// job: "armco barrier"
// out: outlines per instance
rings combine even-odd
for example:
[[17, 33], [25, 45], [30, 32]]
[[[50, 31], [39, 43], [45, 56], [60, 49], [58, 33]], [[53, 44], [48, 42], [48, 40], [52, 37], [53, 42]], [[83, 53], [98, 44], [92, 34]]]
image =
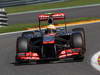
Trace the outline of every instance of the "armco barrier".
[[8, 20], [7, 13], [4, 8], [0, 8], [0, 26], [7, 26], [8, 24]]

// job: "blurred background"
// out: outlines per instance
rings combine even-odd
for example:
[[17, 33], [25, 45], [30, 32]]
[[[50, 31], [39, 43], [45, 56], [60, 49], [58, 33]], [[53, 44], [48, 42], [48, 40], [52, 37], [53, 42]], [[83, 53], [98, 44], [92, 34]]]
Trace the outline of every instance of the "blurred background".
[[22, 5], [34, 4], [41, 3], [54, 2], [65, 1], [63, 0], [0, 0], [0, 5], [1, 9], [3, 7], [15, 6]]

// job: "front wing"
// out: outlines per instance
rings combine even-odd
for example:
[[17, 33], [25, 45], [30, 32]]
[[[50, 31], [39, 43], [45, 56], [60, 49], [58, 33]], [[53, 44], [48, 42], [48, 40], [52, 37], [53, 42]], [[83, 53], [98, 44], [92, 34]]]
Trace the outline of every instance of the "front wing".
[[61, 59], [72, 58], [77, 55], [80, 55], [81, 48], [72, 48], [74, 49], [69, 49], [60, 51], [56, 58], [41, 58], [41, 56], [37, 53], [32, 52], [18, 53], [16, 55], [16, 59], [21, 60], [34, 60], [32, 61], [41, 60], [46, 60], [57, 59]]

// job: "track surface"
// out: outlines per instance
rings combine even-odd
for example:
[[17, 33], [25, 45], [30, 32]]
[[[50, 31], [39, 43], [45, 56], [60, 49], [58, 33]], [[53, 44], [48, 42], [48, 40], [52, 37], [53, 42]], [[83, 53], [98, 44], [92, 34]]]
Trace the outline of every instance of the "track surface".
[[69, 27], [69, 30], [76, 27], [84, 27], [86, 32], [86, 37], [87, 51], [85, 56], [87, 57], [85, 58], [84, 62], [74, 62], [68, 61], [65, 63], [52, 63], [46, 64], [30, 65], [26, 65], [16, 66], [12, 63], [14, 63], [15, 49], [16, 38], [21, 35], [20, 34], [20, 33], [15, 34], [7, 35], [0, 36], [0, 75], [99, 75], [100, 73], [93, 68], [92, 67], [90, 64], [90, 59], [92, 56], [92, 55], [98, 51], [99, 51], [100, 47], [100, 36], [98, 35], [100, 32], [100, 23], [95, 23], [97, 24], [83, 25], [79, 26]]
[[[14, 63], [15, 52], [16, 40], [17, 37], [20, 36], [20, 33], [13, 34], [0, 36], [0, 75], [99, 75], [100, 73], [100, 72], [96, 71], [90, 64], [90, 60], [93, 54], [99, 51], [100, 47], [100, 35], [99, 37], [100, 29], [100, 23], [94, 23], [96, 24], [91, 24], [71, 27], [69, 27], [69, 30], [76, 27], [84, 27], [86, 32], [86, 37], [87, 51], [85, 57], [86, 55], [84, 62], [76, 62], [68, 61], [65, 63], [55, 63], [43, 64], [33, 65], [29, 65], [15, 66]], [[63, 10], [67, 13], [69, 13], [69, 14], [68, 18], [85, 17], [100, 17], [100, 10], [99, 12], [100, 6], [95, 6], [97, 7], [93, 7], [81, 8], [73, 9]], [[9, 19], [9, 23], [11, 24], [22, 23], [31, 23], [29, 22], [33, 23], [36, 19], [35, 19], [35, 15], [39, 13], [30, 13], [28, 14], [19, 15], [15, 15], [9, 16], [10, 21]], [[32, 17], [33, 15], [34, 17]]]
[[[57, 12], [64, 11], [65, 14], [66, 12], [67, 18], [68, 19], [74, 18], [85, 17], [96, 17], [100, 18], [100, 6], [95, 6], [91, 7], [86, 7], [78, 8], [70, 9], [62, 10], [64, 9], [58, 10], [56, 10], [56, 12], [59, 11]], [[16, 15], [11, 15], [7, 16], [9, 17], [9, 24], [27, 24], [31, 23], [38, 22], [36, 18], [36, 17], [39, 13], [40, 15], [40, 12], [36, 12], [35, 13], [31, 13]], [[41, 12], [42, 13], [43, 13], [45, 12]], [[50, 10], [49, 12], [51, 12]]]

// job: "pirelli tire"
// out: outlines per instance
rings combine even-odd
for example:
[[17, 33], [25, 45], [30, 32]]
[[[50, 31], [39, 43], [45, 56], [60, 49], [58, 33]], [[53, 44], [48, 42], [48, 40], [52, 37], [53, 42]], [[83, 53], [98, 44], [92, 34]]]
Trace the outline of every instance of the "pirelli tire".
[[19, 56], [16, 54], [20, 53], [23, 53], [24, 51], [24, 53], [29, 51], [29, 40], [26, 38], [22, 37], [18, 37], [17, 39], [16, 46], [16, 53], [15, 62], [18, 64], [23, 62], [23, 60], [16, 58]]
[[82, 47], [83, 51], [83, 55], [86, 51], [86, 47], [85, 36], [85, 32], [84, 28], [75, 28], [71, 30], [74, 32], [80, 32], [82, 36], [83, 40], [83, 45]]
[[24, 32], [22, 33], [22, 37], [30, 39], [31, 38], [33, 38], [34, 32], [32, 31], [27, 31], [29, 32]]
[[85, 43], [85, 32], [84, 28], [75, 28], [71, 30], [75, 32], [80, 32], [82, 35], [83, 41], [84, 39], [84, 45]]
[[83, 46], [83, 39], [81, 33], [73, 33], [72, 36], [72, 47], [75, 48], [82, 48]]
[[17, 43], [16, 46], [17, 52], [28, 52], [29, 48], [29, 40], [26, 38], [22, 37], [18, 37], [17, 39]]
[[74, 56], [73, 60], [74, 58], [74, 61], [83, 61], [84, 57], [84, 49], [83, 51], [84, 42], [82, 41], [84, 41], [81, 33], [73, 33], [72, 36], [72, 47], [75, 48], [81, 48], [80, 53], [79, 55]]

